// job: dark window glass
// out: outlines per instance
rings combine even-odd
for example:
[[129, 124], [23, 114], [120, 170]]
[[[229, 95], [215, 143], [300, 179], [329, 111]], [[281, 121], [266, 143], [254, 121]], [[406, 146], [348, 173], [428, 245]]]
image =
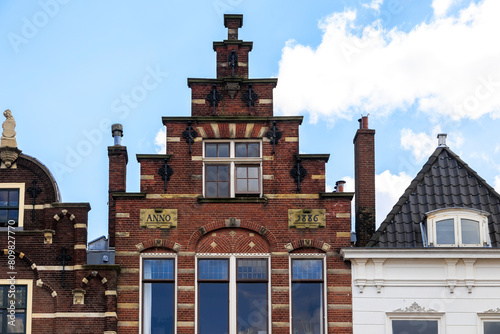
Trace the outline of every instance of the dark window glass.
[[206, 143], [205, 146], [205, 156], [208, 157], [229, 157], [229, 143]]
[[438, 334], [438, 320], [418, 320], [393, 320], [392, 323], [393, 334]]
[[15, 301], [16, 313], [15, 312], [14, 326], [8, 324], [9, 322], [12, 323], [12, 319], [8, 318], [9, 314], [7, 308], [12, 300], [12, 298], [9, 298], [9, 285], [1, 285], [0, 288], [1, 293], [0, 294], [1, 301], [0, 304], [0, 333], [26, 333], [26, 319], [27, 297], [27, 286], [20, 285], [16, 285], [16, 290], [12, 297]]
[[206, 197], [229, 197], [229, 165], [206, 165]]
[[260, 157], [260, 144], [258, 143], [235, 143], [235, 156], [238, 157]]
[[267, 333], [268, 318], [267, 316], [268, 312], [267, 297], [267, 283], [237, 283], [237, 321], [238, 333], [250, 333], [254, 334], [261, 333]]
[[436, 228], [437, 244], [455, 244], [455, 234], [454, 219], [447, 219], [439, 221], [436, 224]]
[[292, 285], [292, 318], [293, 334], [321, 334], [325, 333], [323, 319], [324, 319], [323, 302], [323, 283], [301, 282], [294, 282]]
[[474, 220], [466, 219], [461, 219], [461, 230], [462, 244], [480, 244], [480, 239], [479, 222]]
[[174, 309], [175, 301], [174, 280], [175, 276], [174, 271], [174, 259], [144, 259], [143, 265], [143, 333], [148, 334], [174, 334]]
[[14, 220], [15, 224], [9, 226], [17, 226], [19, 213], [19, 189], [2, 189], [0, 192], [0, 226], [7, 226], [9, 220]]
[[229, 318], [229, 299], [228, 282], [218, 282], [214, 283], [202, 282], [199, 285], [199, 318], [198, 320], [199, 334], [228, 334]]
[[484, 334], [496, 334], [500, 333], [500, 321], [485, 321], [484, 324]]
[[174, 334], [174, 283], [144, 283], [144, 324], [144, 334]]
[[198, 276], [199, 280], [228, 280], [229, 276], [228, 271], [228, 259], [200, 259], [198, 263]]
[[259, 170], [259, 166], [236, 166], [236, 193], [256, 193], [260, 192]]

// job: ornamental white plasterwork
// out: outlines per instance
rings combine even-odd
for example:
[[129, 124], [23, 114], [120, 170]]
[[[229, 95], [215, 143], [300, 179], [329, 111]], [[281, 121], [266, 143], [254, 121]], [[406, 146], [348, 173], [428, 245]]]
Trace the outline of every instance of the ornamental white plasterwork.
[[400, 308], [394, 311], [395, 312], [437, 312], [436, 310], [429, 308], [421, 307], [418, 303], [414, 302], [411, 306], [404, 308]]
[[498, 309], [490, 309], [482, 313], [500, 313], [500, 308], [496, 308]]

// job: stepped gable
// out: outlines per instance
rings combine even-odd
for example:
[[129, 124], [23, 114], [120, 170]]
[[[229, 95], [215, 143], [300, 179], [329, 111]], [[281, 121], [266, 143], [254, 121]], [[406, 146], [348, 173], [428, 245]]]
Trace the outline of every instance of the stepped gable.
[[453, 208], [468, 208], [480, 210], [492, 213], [488, 218], [489, 231], [492, 247], [500, 247], [500, 196], [492, 187], [461, 159], [447, 147], [438, 147], [401, 197], [368, 243], [366, 247], [389, 247], [402, 248], [423, 247], [420, 222], [425, 222], [425, 214], [436, 209]]

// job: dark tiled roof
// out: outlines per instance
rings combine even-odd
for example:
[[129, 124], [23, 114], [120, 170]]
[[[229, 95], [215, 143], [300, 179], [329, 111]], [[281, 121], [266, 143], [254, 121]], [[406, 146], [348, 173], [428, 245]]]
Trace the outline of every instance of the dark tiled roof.
[[419, 223], [424, 221], [426, 213], [438, 209], [460, 207], [476, 209], [490, 213], [488, 220], [491, 242], [493, 247], [500, 247], [500, 195], [490, 186], [472, 169], [447, 147], [438, 147], [396, 204], [368, 243], [366, 247], [391, 247], [402, 248], [423, 247], [422, 237]]

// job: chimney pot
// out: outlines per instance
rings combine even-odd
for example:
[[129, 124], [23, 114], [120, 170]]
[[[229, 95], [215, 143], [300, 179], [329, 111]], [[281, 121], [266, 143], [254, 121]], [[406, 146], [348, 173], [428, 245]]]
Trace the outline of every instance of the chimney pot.
[[447, 147], [446, 141], [447, 135], [448, 134], [442, 133], [437, 135], [438, 141], [438, 147]]
[[340, 180], [336, 182], [336, 184], [335, 188], [336, 192], [344, 192], [344, 186], [346, 182], [347, 181], [341, 180]]
[[122, 124], [113, 124], [111, 127], [112, 136], [114, 139], [114, 145], [117, 146], [117, 145], [121, 146], [121, 137], [123, 137], [123, 128]]
[[360, 129], [369, 129], [368, 120], [368, 116], [362, 116], [362, 118], [358, 119], [358, 121], [360, 124]]

